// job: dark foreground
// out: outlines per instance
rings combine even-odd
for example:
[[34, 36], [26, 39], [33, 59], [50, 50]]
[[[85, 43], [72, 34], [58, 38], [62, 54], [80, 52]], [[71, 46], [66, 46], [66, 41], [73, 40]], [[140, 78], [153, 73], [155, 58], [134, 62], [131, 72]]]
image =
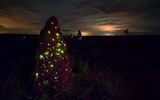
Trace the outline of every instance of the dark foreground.
[[[160, 78], [160, 36], [117, 36], [115, 37], [85, 37], [81, 40], [77, 40], [76, 36], [73, 38], [67, 37], [66, 39], [68, 47], [68, 54], [70, 59], [70, 63], [73, 69], [75, 76], [75, 88], [68, 93], [60, 94], [58, 95], [66, 97], [64, 98], [59, 98], [62, 100], [66, 100], [67, 98], [70, 100], [144, 100], [148, 99], [151, 100], [155, 100], [158, 98], [160, 91], [159, 87], [160, 81], [159, 76]], [[35, 53], [39, 43], [39, 37], [35, 35], [36, 36], [8, 35], [1, 35], [0, 38], [0, 100], [29, 100], [33, 99], [31, 92], [32, 88], [34, 64], [35, 64]], [[45, 96], [40, 97], [42, 98], [47, 98], [46, 94]], [[47, 100], [43, 99], [41, 100]]]

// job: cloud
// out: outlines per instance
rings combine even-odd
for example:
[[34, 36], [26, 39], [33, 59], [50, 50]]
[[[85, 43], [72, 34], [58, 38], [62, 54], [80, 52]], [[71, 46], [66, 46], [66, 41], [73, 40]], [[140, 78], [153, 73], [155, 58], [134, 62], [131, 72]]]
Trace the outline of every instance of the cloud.
[[[59, 19], [62, 28], [61, 28], [63, 33], [67, 34], [71, 34], [72, 33], [76, 34], [79, 29], [85, 32], [87, 32], [91, 34], [89, 35], [96, 34], [104, 34], [108, 31], [103, 31], [99, 29], [98, 28], [98, 27], [107, 25], [112, 26], [110, 25], [115, 26], [119, 29], [118, 33], [122, 31], [129, 27], [129, 30], [133, 30], [138, 32], [141, 31], [145, 32], [146, 31], [152, 32], [157, 31], [155, 32], [159, 31], [160, 23], [159, 19], [160, 17], [160, 10], [159, 12], [160, 6], [160, 1], [158, 0], [151, 0], [153, 1], [147, 0], [1, 0], [0, 3], [0, 20], [4, 19], [3, 23], [0, 23], [3, 27], [4, 25], [6, 29], [2, 29], [0, 26], [0, 30], [2, 30], [6, 32], [15, 32], [31, 34], [39, 34], [39, 32], [43, 26], [43, 25], [48, 17], [54, 15]], [[117, 33], [117, 31], [113, 32]]]
[[2, 25], [0, 25], [0, 28], [6, 28]]

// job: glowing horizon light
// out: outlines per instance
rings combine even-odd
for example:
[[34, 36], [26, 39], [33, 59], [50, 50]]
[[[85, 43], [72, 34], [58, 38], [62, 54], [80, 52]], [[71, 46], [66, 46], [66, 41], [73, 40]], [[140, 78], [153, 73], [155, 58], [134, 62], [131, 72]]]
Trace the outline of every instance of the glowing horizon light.
[[115, 33], [104, 33], [104, 36], [115, 36]]
[[82, 33], [81, 31], [82, 36], [87, 36], [91, 33], [87, 32], [83, 31]]
[[97, 29], [101, 31], [108, 32], [115, 32], [119, 30], [121, 30], [118, 26], [114, 25], [99, 25], [101, 26], [97, 26]]

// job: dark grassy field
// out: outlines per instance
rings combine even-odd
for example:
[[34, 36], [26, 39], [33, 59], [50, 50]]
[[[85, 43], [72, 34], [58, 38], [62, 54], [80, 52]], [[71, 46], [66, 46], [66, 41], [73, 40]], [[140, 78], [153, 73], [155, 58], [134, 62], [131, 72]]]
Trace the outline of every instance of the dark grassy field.
[[[73, 69], [75, 76], [75, 84], [81, 88], [81, 90], [77, 88], [73, 90], [76, 94], [75, 94], [70, 97], [79, 96], [74, 100], [145, 100], [147, 99], [152, 100], [156, 100], [159, 95], [160, 91], [159, 85], [160, 83], [160, 46], [160, 36], [122, 36], [96, 37], [85, 37], [81, 40], [77, 40], [77, 37], [72, 38], [68, 37], [66, 39], [68, 47], [68, 55], [70, 59], [70, 63]], [[38, 47], [39, 41], [39, 36], [35, 35], [1, 35], [0, 38], [0, 87], [0, 98], [15, 98], [12, 100], [19, 100], [23, 99], [27, 100], [32, 98], [30, 96], [30, 92], [32, 88], [32, 83], [33, 79], [32, 77], [32, 73], [34, 69], [36, 48]], [[88, 86], [96, 81], [97, 82], [104, 83], [105, 85], [105, 92], [100, 93], [99, 92], [99, 88], [104, 86], [104, 85], [93, 85], [90, 92]], [[95, 93], [99, 93], [98, 95], [97, 98], [93, 96]], [[89, 92], [84, 93], [87, 89]]]

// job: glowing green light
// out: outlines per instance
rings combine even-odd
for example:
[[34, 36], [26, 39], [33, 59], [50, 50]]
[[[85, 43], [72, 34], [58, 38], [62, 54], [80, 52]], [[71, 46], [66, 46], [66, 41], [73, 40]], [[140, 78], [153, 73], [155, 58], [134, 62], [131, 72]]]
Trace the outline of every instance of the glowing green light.
[[62, 50], [60, 48], [56, 50], [59, 52]]
[[49, 36], [51, 33], [51, 31], [48, 31]]
[[51, 50], [51, 48], [48, 48], [48, 50]]
[[43, 54], [46, 56], [48, 56], [49, 52], [50, 51], [47, 51]]
[[39, 73], [34, 74], [36, 75], [36, 79], [38, 79], [39, 75]]
[[57, 52], [63, 54], [64, 52], [65, 51], [59, 48], [55, 50], [59, 51]]
[[63, 54], [64, 54], [64, 50], [59, 51]]
[[55, 33], [57, 34], [55, 35], [59, 37], [61, 35], [59, 33]]
[[57, 43], [57, 47], [60, 47], [62, 45], [59, 43]]
[[40, 54], [39, 59], [44, 59], [44, 57], [45, 56], [41, 55]]
[[45, 80], [43, 81], [44, 85], [48, 85], [48, 80]]
[[51, 64], [50, 67], [53, 67], [55, 65]]
[[57, 53], [55, 54], [59, 56], [60, 54], [61, 53]]

